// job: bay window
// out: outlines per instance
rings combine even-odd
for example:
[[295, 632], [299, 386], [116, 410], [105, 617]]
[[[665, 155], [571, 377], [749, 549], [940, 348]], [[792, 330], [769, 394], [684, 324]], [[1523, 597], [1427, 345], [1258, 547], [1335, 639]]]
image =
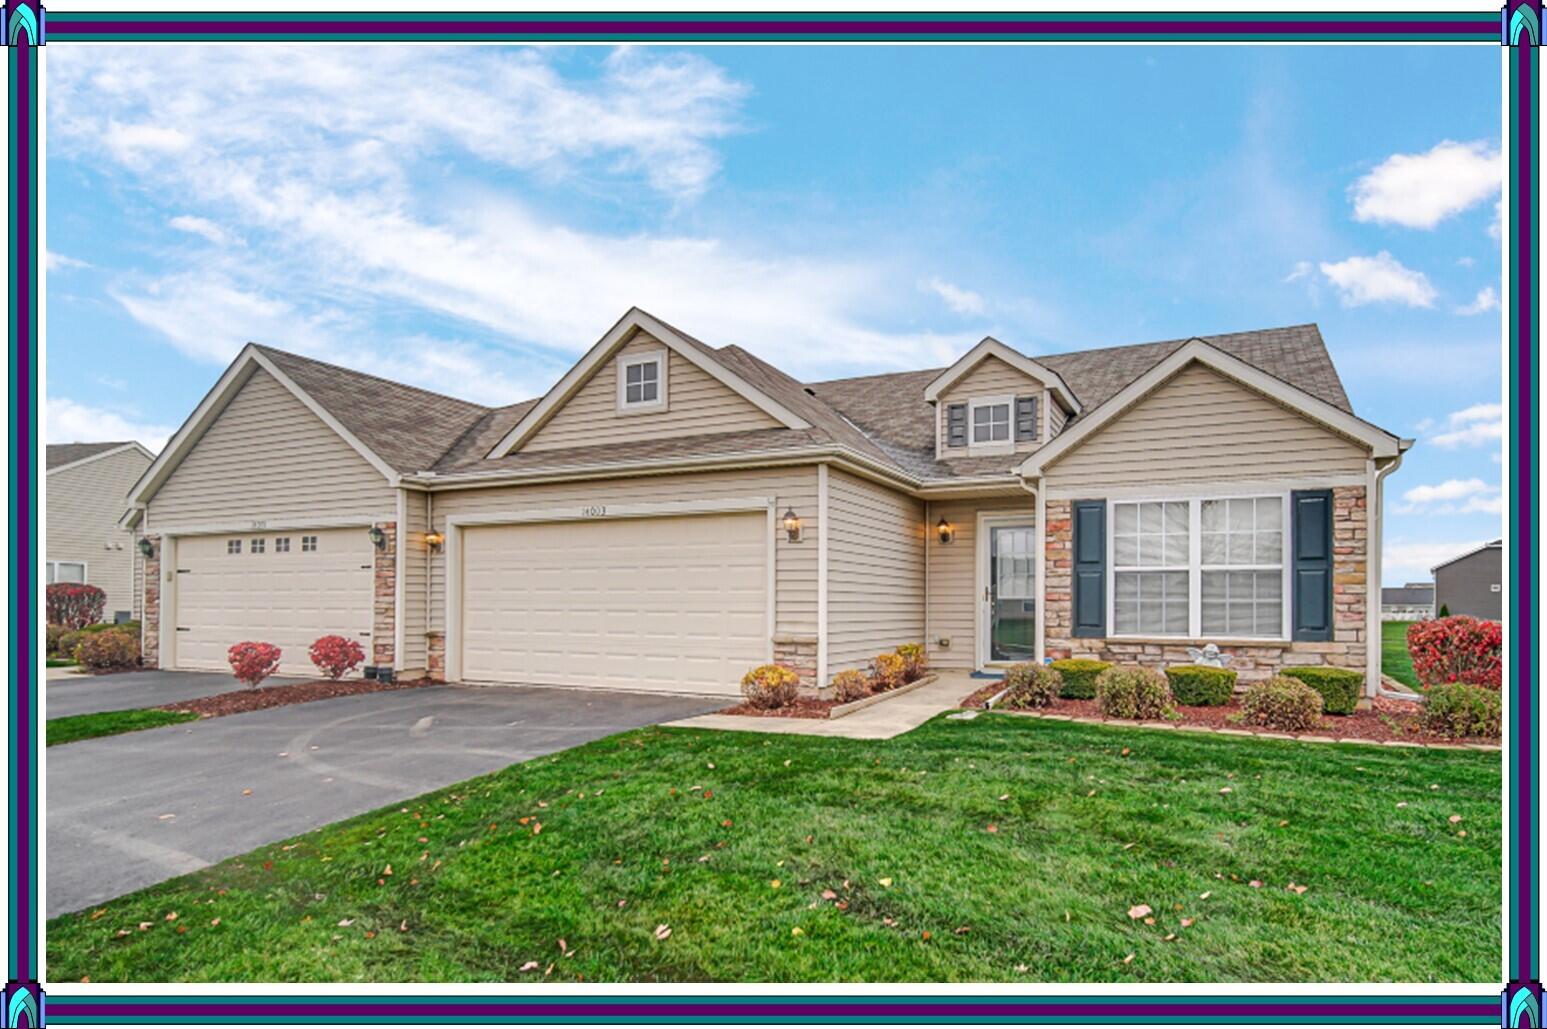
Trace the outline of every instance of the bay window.
[[1199, 638], [1216, 637], [1270, 639], [1286, 639], [1285, 495], [1111, 502], [1110, 562], [1111, 633], [1116, 636]]

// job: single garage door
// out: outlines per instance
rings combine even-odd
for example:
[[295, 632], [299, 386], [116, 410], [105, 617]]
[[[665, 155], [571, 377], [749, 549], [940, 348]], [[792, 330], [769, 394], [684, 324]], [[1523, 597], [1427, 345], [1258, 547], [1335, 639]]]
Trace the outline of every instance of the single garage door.
[[462, 675], [467, 681], [614, 687], [647, 690], [736, 694], [743, 673], [766, 660], [768, 649], [766, 512], [469, 527], [463, 531]]
[[176, 668], [228, 670], [227, 650], [235, 642], [250, 640], [270, 642], [283, 649], [282, 674], [316, 675], [306, 651], [317, 636], [336, 634], [354, 638], [370, 656], [374, 577], [374, 549], [364, 527], [177, 538], [176, 545]]

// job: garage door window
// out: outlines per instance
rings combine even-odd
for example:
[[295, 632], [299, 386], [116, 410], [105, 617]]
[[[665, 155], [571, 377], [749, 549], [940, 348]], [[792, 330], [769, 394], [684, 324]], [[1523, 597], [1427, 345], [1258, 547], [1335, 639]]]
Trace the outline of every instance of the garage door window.
[[232, 540], [228, 540], [226, 550], [228, 554], [240, 554], [242, 551], [242, 541], [237, 538]]
[[255, 538], [251, 540], [251, 552], [254, 554], [261, 554], [265, 552], [266, 542], [263, 538]]
[[286, 537], [275, 538], [275, 553], [286, 553], [290, 551], [290, 539]]
[[301, 548], [303, 552], [315, 552], [318, 548], [318, 536], [301, 536], [302, 544]]

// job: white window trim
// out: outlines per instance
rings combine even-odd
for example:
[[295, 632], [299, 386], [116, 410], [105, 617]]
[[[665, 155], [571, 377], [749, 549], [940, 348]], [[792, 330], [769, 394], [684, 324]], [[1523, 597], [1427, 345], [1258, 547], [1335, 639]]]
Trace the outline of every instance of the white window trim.
[[[970, 398], [968, 402], [967, 435], [967, 453], [971, 456], [1015, 453], [1015, 398], [1012, 394]], [[997, 406], [1006, 405], [1008, 413], [1007, 439], [1003, 441], [976, 442], [974, 438], [975, 434], [975, 413], [980, 408]]]
[[58, 565], [64, 563], [79, 565], [82, 569], [82, 577], [79, 583], [68, 583], [74, 585], [83, 585], [90, 584], [89, 571], [89, 562], [83, 560], [63, 559], [51, 560], [46, 562], [52, 578], [52, 584], [58, 584]]
[[[1249, 490], [1245, 491], [1193, 493], [1108, 498], [1106, 502], [1105, 577], [1107, 640], [1169, 640], [1189, 642], [1212, 642], [1286, 644], [1292, 641], [1292, 530], [1289, 492], [1276, 490]], [[1282, 504], [1282, 562], [1278, 565], [1241, 565], [1219, 566], [1233, 570], [1280, 570], [1282, 625], [1278, 636], [1236, 636], [1222, 633], [1205, 635], [1202, 631], [1201, 503], [1206, 500], [1254, 499], [1277, 497]], [[1189, 621], [1187, 633], [1119, 633], [1115, 631], [1115, 505], [1147, 503], [1184, 502], [1189, 503], [1189, 560], [1187, 564]], [[1183, 571], [1169, 565], [1137, 570], [1148, 571]]]
[[[654, 351], [621, 355], [616, 363], [617, 381], [618, 411], [628, 413], [662, 410], [667, 407], [667, 386], [668, 352], [665, 348]], [[655, 400], [630, 403], [627, 399], [627, 369], [645, 364], [655, 363], [657, 367], [657, 396]]]

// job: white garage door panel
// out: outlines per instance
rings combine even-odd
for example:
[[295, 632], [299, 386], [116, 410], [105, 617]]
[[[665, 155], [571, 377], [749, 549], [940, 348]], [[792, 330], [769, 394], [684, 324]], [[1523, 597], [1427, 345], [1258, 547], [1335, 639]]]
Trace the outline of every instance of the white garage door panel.
[[[226, 651], [236, 642], [253, 640], [273, 643], [283, 649], [282, 674], [316, 675], [306, 651], [317, 636], [336, 634], [354, 638], [370, 655], [375, 553], [364, 528], [287, 531], [179, 538], [177, 542], [176, 635], [176, 667], [191, 669], [230, 670]], [[316, 550], [302, 550], [302, 536], [317, 537]], [[230, 539], [242, 542], [239, 555], [226, 552]], [[264, 553], [252, 553], [252, 540], [264, 541]], [[289, 552], [277, 550], [278, 539], [289, 539]]]
[[736, 694], [744, 671], [767, 659], [766, 513], [729, 514], [468, 527], [463, 533], [463, 677], [471, 681], [535, 683]]

